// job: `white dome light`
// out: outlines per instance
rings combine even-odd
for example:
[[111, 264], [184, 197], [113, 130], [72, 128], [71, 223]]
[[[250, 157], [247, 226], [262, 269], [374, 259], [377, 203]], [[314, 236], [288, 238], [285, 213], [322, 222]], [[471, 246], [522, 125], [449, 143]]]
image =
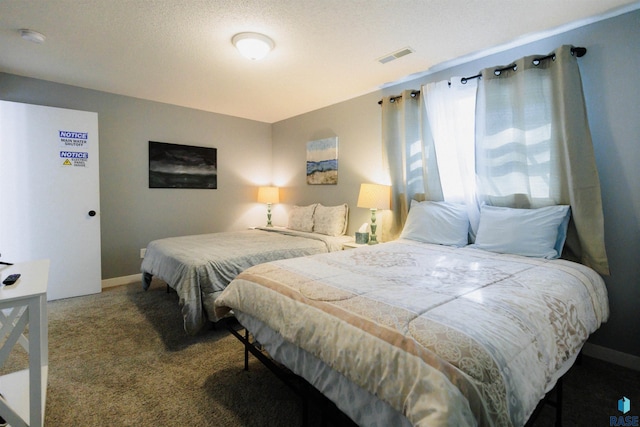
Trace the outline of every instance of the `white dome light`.
[[257, 33], [246, 32], [237, 34], [232, 38], [232, 42], [241, 54], [247, 58], [253, 60], [259, 60], [265, 57], [275, 46], [274, 42], [267, 36]]

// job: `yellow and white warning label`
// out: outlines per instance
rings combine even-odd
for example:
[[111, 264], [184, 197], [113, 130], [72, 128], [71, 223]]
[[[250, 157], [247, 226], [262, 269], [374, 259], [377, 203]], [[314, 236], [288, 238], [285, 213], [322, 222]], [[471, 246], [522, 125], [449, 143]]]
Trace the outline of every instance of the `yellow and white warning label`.
[[69, 167], [87, 167], [88, 163], [88, 152], [63, 151], [60, 151], [60, 157], [62, 160], [62, 166]]

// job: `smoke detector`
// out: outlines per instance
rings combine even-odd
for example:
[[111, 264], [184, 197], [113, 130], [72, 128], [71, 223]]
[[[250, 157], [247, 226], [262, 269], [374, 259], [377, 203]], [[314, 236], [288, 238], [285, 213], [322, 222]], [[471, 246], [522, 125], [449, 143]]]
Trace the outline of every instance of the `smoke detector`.
[[33, 30], [27, 29], [20, 29], [19, 32], [21, 37], [26, 40], [29, 41], [39, 44], [45, 43], [44, 42], [46, 38], [43, 34]]

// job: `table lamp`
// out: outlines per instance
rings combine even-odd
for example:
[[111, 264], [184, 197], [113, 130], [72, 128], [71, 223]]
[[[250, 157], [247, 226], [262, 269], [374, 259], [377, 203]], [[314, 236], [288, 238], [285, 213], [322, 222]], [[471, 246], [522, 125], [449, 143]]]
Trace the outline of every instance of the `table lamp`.
[[377, 226], [376, 221], [376, 211], [379, 209], [390, 209], [390, 186], [367, 183], [362, 183], [360, 189], [359, 195], [357, 203], [357, 207], [364, 208], [369, 208], [371, 212], [371, 221], [370, 225], [371, 233], [368, 244], [378, 244], [376, 233]]
[[279, 203], [279, 188], [274, 186], [261, 186], [258, 190], [258, 203], [267, 203], [267, 227], [272, 227], [271, 214], [271, 205], [274, 203]]

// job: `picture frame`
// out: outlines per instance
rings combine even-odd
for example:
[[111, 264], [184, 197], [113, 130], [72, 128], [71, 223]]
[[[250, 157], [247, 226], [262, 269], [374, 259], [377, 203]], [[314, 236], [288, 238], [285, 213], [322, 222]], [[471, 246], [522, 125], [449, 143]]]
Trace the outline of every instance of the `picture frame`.
[[331, 137], [307, 142], [307, 167], [306, 174], [307, 184], [314, 185], [336, 185], [338, 182], [338, 137]]
[[149, 141], [149, 188], [171, 188], [194, 189], [217, 189], [217, 148], [184, 145], [169, 143]]

